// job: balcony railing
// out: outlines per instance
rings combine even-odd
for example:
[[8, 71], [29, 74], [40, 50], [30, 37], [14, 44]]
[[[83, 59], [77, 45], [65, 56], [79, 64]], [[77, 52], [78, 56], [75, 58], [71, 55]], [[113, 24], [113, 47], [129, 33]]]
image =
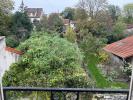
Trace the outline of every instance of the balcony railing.
[[[105, 89], [94, 89], [78, 88], [41, 88], [25, 87], [4, 87], [3, 90], [4, 96], [4, 100], [10, 100], [8, 99], [12, 96], [11, 95], [15, 96], [14, 95], [13, 93], [26, 93], [26, 95], [29, 95], [33, 93], [31, 92], [35, 92], [48, 93], [48, 98], [50, 99], [35, 99], [35, 96], [34, 99], [25, 99], [28, 100], [93, 100], [91, 99], [94, 95], [98, 95], [97, 94], [104, 96], [107, 95], [109, 96], [104, 97], [103, 96], [104, 100], [118, 100], [116, 99], [112, 99], [109, 97], [113, 97], [111, 96], [116, 95], [117, 98], [119, 96], [117, 95], [122, 95], [125, 97], [122, 99], [118, 99], [121, 100], [128, 100], [128, 96], [129, 90], [123, 89], [119, 90]], [[89, 98], [90, 96], [91, 94], [91, 98]], [[10, 96], [7, 95], [10, 94]], [[23, 97], [22, 94], [21, 96]], [[20, 100], [20, 98], [18, 99]], [[16, 100], [18, 100], [17, 98]], [[100, 98], [99, 100], [101, 100]]]

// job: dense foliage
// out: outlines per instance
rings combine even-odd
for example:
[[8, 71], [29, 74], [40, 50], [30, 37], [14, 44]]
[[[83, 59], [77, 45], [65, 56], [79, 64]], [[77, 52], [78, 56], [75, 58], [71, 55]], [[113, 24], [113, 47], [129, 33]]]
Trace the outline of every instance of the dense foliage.
[[11, 66], [9, 71], [6, 72], [3, 79], [4, 86], [21, 86], [48, 87], [92, 87], [93, 85], [91, 81], [87, 75], [86, 74], [84, 70], [81, 66], [82, 64], [83, 56], [76, 44], [69, 43], [67, 40], [60, 38], [56, 36], [52, 37], [53, 36], [46, 35], [43, 33], [34, 33], [34, 35], [29, 39], [23, 43], [19, 46], [24, 53], [24, 54], [20, 60], [16, 63]]

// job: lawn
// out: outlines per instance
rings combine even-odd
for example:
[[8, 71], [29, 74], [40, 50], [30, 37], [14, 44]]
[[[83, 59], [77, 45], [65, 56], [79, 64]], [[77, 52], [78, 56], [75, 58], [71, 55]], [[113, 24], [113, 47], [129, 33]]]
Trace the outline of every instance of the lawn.
[[103, 76], [97, 67], [98, 61], [99, 63], [98, 57], [95, 56], [95, 55], [91, 55], [86, 59], [88, 59], [87, 63], [88, 61], [88, 69], [92, 77], [96, 82], [96, 87], [99, 88], [125, 88], [123, 89], [128, 88], [128, 84], [119, 82], [112, 82], [108, 81], [106, 77]]

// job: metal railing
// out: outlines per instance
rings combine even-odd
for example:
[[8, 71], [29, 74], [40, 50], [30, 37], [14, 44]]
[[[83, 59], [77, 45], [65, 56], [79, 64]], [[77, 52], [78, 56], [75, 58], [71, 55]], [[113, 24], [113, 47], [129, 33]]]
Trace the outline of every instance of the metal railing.
[[[59, 100], [59, 99], [55, 99], [55, 95], [53, 94], [58, 93], [74, 93], [76, 96], [77, 97], [73, 100], [82, 100], [80, 99], [80, 95], [81, 93], [96, 94], [122, 94], [126, 95], [126, 100], [128, 100], [128, 96], [129, 90], [125, 89], [118, 90], [106, 89], [94, 89], [78, 88], [43, 88], [27, 87], [3, 87], [4, 99], [4, 100], [8, 100], [7, 92], [18, 92], [16, 93], [21, 92], [34, 92], [32, 91], [37, 92], [49, 92], [50, 94], [50, 100]], [[62, 100], [67, 100], [65, 99], [60, 99]], [[88, 100], [90, 100], [89, 98]]]

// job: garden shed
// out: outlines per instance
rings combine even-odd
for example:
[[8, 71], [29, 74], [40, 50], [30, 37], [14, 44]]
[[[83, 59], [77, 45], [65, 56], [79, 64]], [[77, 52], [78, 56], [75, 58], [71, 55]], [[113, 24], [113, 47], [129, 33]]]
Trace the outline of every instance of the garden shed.
[[122, 63], [126, 61], [127, 62], [133, 64], [133, 36], [130, 36], [121, 40], [108, 45], [103, 48], [103, 49], [109, 53], [112, 61], [116, 63], [122, 64]]

